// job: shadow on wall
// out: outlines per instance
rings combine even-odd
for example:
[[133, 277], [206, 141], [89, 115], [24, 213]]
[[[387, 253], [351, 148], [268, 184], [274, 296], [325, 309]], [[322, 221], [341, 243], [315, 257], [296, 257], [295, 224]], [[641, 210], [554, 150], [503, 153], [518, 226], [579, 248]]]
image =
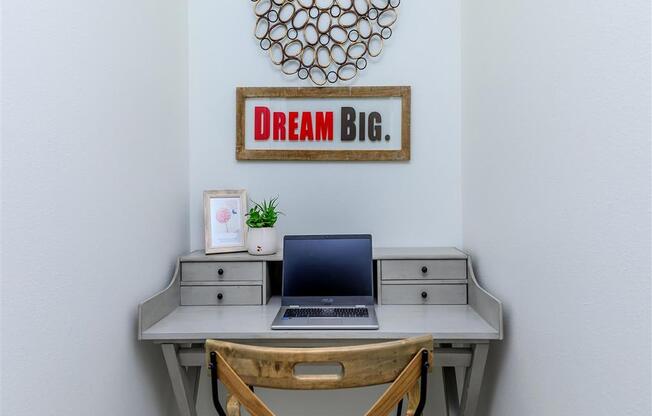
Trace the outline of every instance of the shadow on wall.
[[[486, 410], [492, 408], [496, 392], [496, 381], [500, 379], [509, 355], [511, 330], [511, 311], [508, 305], [503, 303], [503, 341], [491, 341], [489, 351], [476, 416], [484, 416], [488, 414]], [[471, 255], [476, 278], [480, 286], [488, 290], [492, 293], [491, 289], [486, 286], [478, 272], [481, 268], [481, 263], [478, 257], [469, 249], [465, 250]]]
[[486, 409], [493, 409], [493, 403], [496, 393], [496, 380], [500, 380], [503, 369], [507, 362], [506, 358], [509, 354], [510, 345], [509, 341], [509, 337], [511, 333], [510, 318], [510, 309], [503, 303], [503, 332], [504, 338], [502, 341], [492, 342], [490, 346], [480, 398], [477, 412], [477, 416], [486, 416]]
[[[141, 368], [138, 369], [138, 374], [142, 374], [146, 377], [142, 382], [150, 390], [147, 392], [152, 398], [149, 403], [156, 403], [157, 408], [153, 414], [174, 416], [178, 413], [167, 371], [160, 346], [151, 342], [142, 342], [137, 340], [137, 336], [131, 336], [131, 343], [130, 347], [134, 350], [137, 357], [136, 361]], [[137, 334], [137, 315], [133, 319], [136, 324], [133, 330], [133, 334]]]

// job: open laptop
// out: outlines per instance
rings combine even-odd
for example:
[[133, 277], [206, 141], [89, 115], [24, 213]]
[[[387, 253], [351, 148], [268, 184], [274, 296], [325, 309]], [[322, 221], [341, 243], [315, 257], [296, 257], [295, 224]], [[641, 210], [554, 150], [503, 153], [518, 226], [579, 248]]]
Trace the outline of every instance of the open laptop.
[[272, 329], [378, 329], [378, 323], [374, 309], [373, 288], [372, 235], [306, 235], [304, 236], [285, 236], [283, 252], [282, 305], [272, 325]]

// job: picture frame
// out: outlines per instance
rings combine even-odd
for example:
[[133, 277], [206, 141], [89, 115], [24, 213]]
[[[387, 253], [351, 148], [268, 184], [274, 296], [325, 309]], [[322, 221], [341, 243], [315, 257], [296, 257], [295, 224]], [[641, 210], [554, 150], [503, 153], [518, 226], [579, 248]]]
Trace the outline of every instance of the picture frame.
[[366, 86], [362, 87], [242, 87], [236, 88], [236, 160], [333, 161], [410, 161], [411, 101], [411, 86]]
[[245, 222], [245, 216], [247, 212], [247, 197], [246, 190], [216, 190], [204, 191], [204, 221], [205, 243], [205, 253], [209, 254], [246, 251], [246, 240], [247, 228]]

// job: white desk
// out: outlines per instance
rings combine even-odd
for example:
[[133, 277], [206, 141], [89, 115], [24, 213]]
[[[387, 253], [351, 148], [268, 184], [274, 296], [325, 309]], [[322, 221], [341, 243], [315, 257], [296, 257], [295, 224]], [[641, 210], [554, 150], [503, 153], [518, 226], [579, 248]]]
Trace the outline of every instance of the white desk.
[[[209, 338], [231, 340], [247, 343], [286, 346], [309, 346], [353, 344], [403, 338], [430, 333], [435, 339], [435, 365], [442, 368], [447, 406], [450, 415], [473, 416], [476, 409], [490, 341], [502, 339], [502, 307], [500, 302], [481, 288], [475, 279], [469, 258], [464, 252], [451, 248], [389, 248], [373, 250], [378, 276], [378, 291], [382, 290], [381, 279], [382, 261], [411, 260], [465, 260], [468, 265], [468, 278], [463, 281], [455, 280], [456, 284], [464, 284], [467, 288], [467, 304], [425, 304], [403, 305], [385, 304], [375, 305], [379, 321], [379, 330], [271, 330], [271, 324], [280, 306], [280, 298], [273, 294], [266, 304], [238, 306], [181, 305], [180, 292], [184, 284], [181, 275], [182, 264], [201, 262], [248, 262], [277, 263], [282, 261], [282, 254], [258, 257], [242, 253], [207, 256], [197, 252], [180, 258], [172, 280], [166, 289], [142, 303], [139, 308], [139, 339], [161, 344], [179, 409], [184, 416], [195, 416], [196, 392], [200, 368], [204, 363], [203, 342]], [[466, 368], [460, 401], [458, 397], [455, 367]], [[265, 267], [265, 290], [270, 291], [270, 277]], [[213, 283], [202, 281], [200, 285], [210, 288]]]

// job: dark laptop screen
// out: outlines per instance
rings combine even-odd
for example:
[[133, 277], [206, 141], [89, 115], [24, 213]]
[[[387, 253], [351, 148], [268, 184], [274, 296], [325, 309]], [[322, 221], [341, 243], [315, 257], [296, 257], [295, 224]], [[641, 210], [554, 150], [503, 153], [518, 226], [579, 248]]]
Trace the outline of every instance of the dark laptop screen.
[[334, 298], [336, 302], [339, 297], [371, 298], [373, 282], [372, 243], [370, 235], [333, 235], [329, 236], [286, 236], [284, 240], [283, 265], [283, 296], [298, 298], [313, 297]]

